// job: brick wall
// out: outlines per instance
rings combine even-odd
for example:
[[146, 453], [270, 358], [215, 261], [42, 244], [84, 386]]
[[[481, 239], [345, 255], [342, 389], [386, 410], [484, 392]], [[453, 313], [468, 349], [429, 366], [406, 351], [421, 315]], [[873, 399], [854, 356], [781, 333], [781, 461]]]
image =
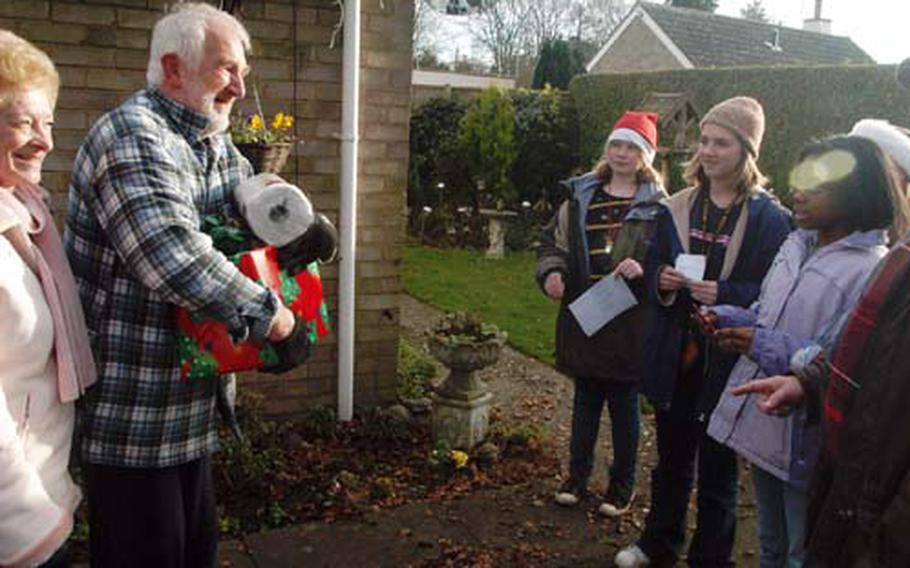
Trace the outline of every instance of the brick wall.
[[682, 67], [672, 54], [658, 39], [642, 20], [638, 18], [628, 26], [607, 52], [590, 72], [595, 74], [602, 73], [632, 73], [642, 71], [649, 71], [679, 69]]
[[[391, 400], [394, 394], [399, 317], [399, 276], [407, 168], [411, 45], [412, 0], [362, 0], [360, 192], [358, 218], [357, 303], [355, 402], [365, 404]], [[82, 138], [95, 119], [143, 86], [150, 30], [164, 8], [165, 0], [1, 0], [0, 25], [29, 39], [48, 52], [59, 68], [63, 84], [57, 108], [54, 152], [46, 159], [45, 180], [59, 218], [64, 209], [70, 167]], [[253, 37], [252, 74], [248, 84], [249, 97], [239, 105], [245, 110], [253, 110], [252, 87], [258, 84], [266, 114], [291, 110], [296, 117], [297, 135], [302, 141], [283, 174], [309, 191], [317, 207], [337, 221], [340, 158], [342, 33], [338, 34], [334, 48], [328, 47], [340, 12], [331, 0], [243, 0], [240, 16]], [[266, 394], [268, 408], [275, 414], [292, 414], [312, 403], [330, 403], [334, 400], [337, 350], [334, 335], [316, 350], [309, 365], [281, 377], [251, 374], [242, 381]], [[337, 266], [323, 268], [330, 313], [336, 322]]]

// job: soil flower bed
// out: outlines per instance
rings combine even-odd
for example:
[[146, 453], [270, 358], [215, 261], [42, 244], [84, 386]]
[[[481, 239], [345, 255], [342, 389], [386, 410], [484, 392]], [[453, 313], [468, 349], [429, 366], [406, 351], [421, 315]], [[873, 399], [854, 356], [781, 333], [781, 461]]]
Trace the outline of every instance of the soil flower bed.
[[241, 401], [241, 422], [249, 443], [238, 442], [223, 432], [224, 449], [215, 456], [215, 473], [221, 531], [226, 537], [308, 521], [332, 521], [420, 500], [448, 499], [480, 489], [514, 485], [556, 475], [560, 465], [549, 442], [541, 432], [524, 426], [508, 427], [494, 417], [489, 442], [470, 454], [432, 445], [428, 417], [409, 418], [391, 409], [370, 409], [357, 414], [349, 424], [336, 424], [334, 414], [328, 409], [314, 409], [300, 421], [292, 424], [268, 421], [257, 417], [247, 401]]

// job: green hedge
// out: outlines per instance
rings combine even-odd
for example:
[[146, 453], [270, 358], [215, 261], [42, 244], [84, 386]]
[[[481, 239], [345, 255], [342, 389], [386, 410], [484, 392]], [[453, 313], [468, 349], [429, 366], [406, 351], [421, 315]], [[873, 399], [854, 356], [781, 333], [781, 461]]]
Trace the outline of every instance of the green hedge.
[[873, 66], [766, 67], [690, 70], [619, 75], [586, 75], [575, 78], [570, 86], [579, 118], [581, 151], [584, 163], [590, 163], [597, 157], [609, 128], [625, 109], [636, 108], [650, 92], [685, 92], [691, 95], [699, 113], [704, 114], [714, 104], [732, 96], [751, 95], [764, 105], [767, 121], [760, 165], [779, 194], [785, 194], [787, 175], [797, 152], [810, 139], [849, 130], [856, 120], [868, 117], [887, 119], [896, 124], [910, 125], [910, 92], [902, 90], [894, 79], [894, 66]]

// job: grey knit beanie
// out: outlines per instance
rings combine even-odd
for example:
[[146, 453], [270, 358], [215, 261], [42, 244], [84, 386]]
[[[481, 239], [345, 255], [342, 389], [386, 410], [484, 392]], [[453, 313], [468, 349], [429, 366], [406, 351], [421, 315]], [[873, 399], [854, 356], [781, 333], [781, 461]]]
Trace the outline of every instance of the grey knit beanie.
[[765, 129], [765, 118], [762, 106], [758, 101], [750, 97], [740, 96], [725, 100], [711, 108], [701, 121], [700, 126], [710, 123], [724, 127], [736, 134], [747, 150], [754, 158], [758, 157]]

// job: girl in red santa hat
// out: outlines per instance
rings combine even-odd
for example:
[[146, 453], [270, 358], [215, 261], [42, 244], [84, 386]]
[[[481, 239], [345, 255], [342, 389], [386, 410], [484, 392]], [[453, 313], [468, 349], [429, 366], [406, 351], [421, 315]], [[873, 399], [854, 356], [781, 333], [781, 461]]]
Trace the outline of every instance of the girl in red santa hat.
[[556, 323], [556, 351], [558, 367], [574, 379], [574, 393], [570, 453], [569, 476], [555, 495], [556, 503], [566, 506], [575, 505], [586, 496], [603, 406], [607, 404], [612, 428], [613, 460], [609, 470], [609, 484], [598, 512], [614, 518], [628, 511], [635, 494], [636, 457], [639, 437], [639, 387], [644, 316], [641, 306], [634, 306], [596, 329], [582, 327], [568, 306], [593, 287], [610, 277], [620, 279], [637, 299], [644, 299], [643, 265], [662, 198], [666, 197], [658, 174], [652, 166], [657, 146], [657, 114], [628, 111], [621, 116], [607, 139], [602, 156], [593, 171], [562, 183], [571, 193], [545, 231], [538, 254], [537, 281], [546, 295], [561, 304]]

